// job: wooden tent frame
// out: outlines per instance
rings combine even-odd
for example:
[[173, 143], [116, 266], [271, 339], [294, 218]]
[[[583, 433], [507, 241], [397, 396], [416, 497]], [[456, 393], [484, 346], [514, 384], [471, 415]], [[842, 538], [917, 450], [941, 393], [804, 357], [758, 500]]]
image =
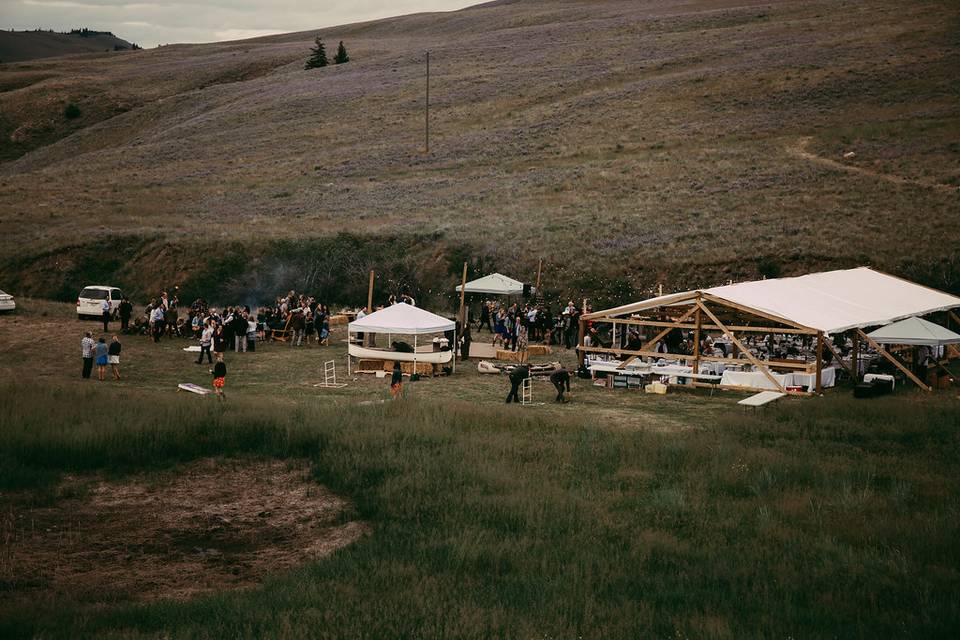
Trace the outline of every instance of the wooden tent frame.
[[[850, 367], [845, 363], [824, 332], [766, 312], [729, 301], [702, 291], [692, 291], [685, 294], [675, 294], [662, 303], [644, 307], [642, 303], [581, 315], [579, 323], [578, 357], [581, 365], [590, 353], [627, 356], [618, 368], [623, 368], [638, 357], [673, 358], [691, 363], [694, 376], [699, 373], [700, 363], [706, 361], [730, 362], [730, 358], [704, 355], [699, 352], [702, 332], [718, 332], [726, 336], [751, 364], [771, 381], [778, 392], [809, 397], [813, 392], [788, 391], [773, 375], [772, 369], [795, 369], [814, 374], [816, 394], [822, 394], [823, 350], [828, 349], [855, 381], [859, 381], [859, 354], [862, 341], [892, 364], [921, 389], [932, 392], [932, 387], [926, 384], [886, 349], [874, 341], [860, 328], [851, 329], [853, 348]], [[816, 361], [810, 364], [759, 360], [743, 343], [737, 335], [750, 334], [803, 335], [816, 340]], [[637, 350], [617, 348], [617, 327], [634, 326], [656, 328], [660, 331]], [[692, 354], [653, 351], [654, 346], [675, 329], [693, 332], [694, 345]], [[614, 347], [584, 346], [587, 322], [607, 323], [613, 326]], [[770, 389], [701, 383], [694, 378], [689, 386], [727, 389], [743, 391], [766, 391]], [[960, 325], [960, 316], [950, 309], [947, 313], [949, 319]], [[960, 356], [960, 350], [951, 345], [947, 358]], [[629, 310], [633, 306], [640, 306], [635, 311]]]
[[[730, 362], [730, 358], [703, 355], [700, 351], [701, 335], [705, 332], [718, 332], [726, 336], [753, 366], [773, 383], [775, 390], [785, 394], [808, 396], [813, 393], [804, 391], [788, 391], [773, 375], [772, 369], [796, 369], [815, 374], [816, 394], [822, 394], [823, 349], [825, 345], [836, 355], [835, 349], [824, 338], [824, 332], [775, 315], [734, 303], [701, 291], [692, 291], [687, 296], [671, 297], [669, 304], [642, 308], [629, 317], [622, 317], [603, 311], [583, 315], [580, 319], [578, 353], [581, 365], [589, 353], [629, 356], [620, 367], [639, 357], [661, 357], [678, 359], [692, 363], [693, 373], [698, 374], [701, 362]], [[804, 335], [816, 340], [816, 361], [812, 365], [796, 363], [762, 361], [752, 354], [737, 335], [750, 334], [783, 334]], [[646, 340], [640, 350], [584, 346], [587, 322], [612, 324], [614, 337], [619, 326], [651, 327], [661, 329], [653, 338]], [[674, 329], [694, 332], [694, 354], [683, 354], [653, 351], [653, 346]], [[767, 391], [767, 388], [721, 385], [697, 382], [695, 378], [688, 386], [746, 391]], [[621, 316], [630, 311], [620, 311]]]

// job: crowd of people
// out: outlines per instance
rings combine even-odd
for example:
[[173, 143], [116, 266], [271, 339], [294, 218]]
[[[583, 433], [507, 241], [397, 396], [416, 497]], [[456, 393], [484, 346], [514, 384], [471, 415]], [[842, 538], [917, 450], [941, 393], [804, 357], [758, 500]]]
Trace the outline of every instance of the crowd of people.
[[481, 332], [485, 326], [492, 335], [492, 344], [508, 350], [524, 352], [531, 342], [539, 342], [550, 345], [562, 345], [568, 349], [576, 347], [578, 340], [581, 311], [571, 300], [560, 313], [553, 315], [549, 305], [531, 303], [503, 305], [499, 300], [488, 300], [481, 305], [477, 325], [477, 331]]
[[[195, 363], [214, 365], [211, 371], [215, 393], [222, 399], [226, 375], [225, 352], [231, 349], [238, 353], [255, 352], [258, 344], [270, 341], [282, 341], [294, 348], [328, 343], [330, 331], [330, 308], [312, 296], [291, 291], [275, 298], [272, 304], [259, 306], [254, 310], [248, 305], [227, 306], [220, 309], [210, 306], [204, 298], [197, 298], [188, 306], [182, 305], [175, 290], [172, 294], [166, 291], [149, 300], [140, 314], [134, 314], [134, 305], [125, 297], [115, 313], [121, 324], [120, 334], [148, 336], [153, 342], [176, 338], [196, 341], [200, 348]], [[481, 305], [476, 331], [481, 332], [485, 328], [492, 334], [492, 345], [520, 353], [519, 360], [524, 363], [529, 345], [535, 342], [574, 348], [578, 340], [581, 311], [571, 300], [558, 314], [553, 314], [549, 305], [530, 302], [505, 304], [497, 300], [488, 300]], [[119, 360], [121, 345], [118, 334], [107, 345], [105, 337], [96, 342], [88, 331], [81, 341], [84, 378], [90, 378], [94, 363], [98, 366], [98, 378], [105, 380], [110, 365], [115, 380], [120, 380]], [[469, 354], [472, 327], [468, 325], [459, 330], [461, 355]], [[410, 294], [389, 297], [388, 305], [403, 303], [417, 305]], [[402, 395], [402, 377], [393, 374], [390, 388], [395, 397]], [[109, 331], [109, 323], [115, 318], [108, 306], [103, 311], [104, 334]], [[564, 402], [562, 390], [557, 401]]]

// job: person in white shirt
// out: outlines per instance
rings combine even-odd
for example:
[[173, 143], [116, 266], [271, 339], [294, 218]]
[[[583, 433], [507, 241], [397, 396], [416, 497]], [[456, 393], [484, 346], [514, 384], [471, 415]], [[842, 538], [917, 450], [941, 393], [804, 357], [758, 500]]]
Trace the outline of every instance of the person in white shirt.
[[81, 347], [83, 363], [82, 378], [89, 379], [91, 375], [94, 357], [93, 351], [95, 346], [95, 342], [92, 338], [92, 333], [87, 331], [81, 341]]
[[103, 330], [105, 333], [109, 331], [109, 323], [111, 316], [111, 306], [109, 301], [106, 298], [101, 301], [101, 310], [103, 325]]
[[202, 364], [203, 356], [205, 352], [210, 365], [213, 361], [211, 353], [211, 349], [214, 333], [213, 322], [208, 318], [204, 324], [204, 328], [201, 334], [200, 341], [201, 352], [197, 361], [195, 362], [198, 364]]

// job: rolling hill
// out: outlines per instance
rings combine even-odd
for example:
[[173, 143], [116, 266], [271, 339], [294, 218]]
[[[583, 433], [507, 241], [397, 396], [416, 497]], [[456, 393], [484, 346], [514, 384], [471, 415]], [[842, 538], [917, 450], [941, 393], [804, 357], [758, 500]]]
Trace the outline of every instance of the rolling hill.
[[[0, 286], [15, 293], [70, 299], [87, 280], [110, 280], [140, 295], [173, 285], [214, 299], [310, 287], [332, 300], [357, 302], [365, 297], [367, 268], [378, 269], [378, 293], [409, 286], [420, 299], [446, 296], [466, 258], [475, 272], [495, 270], [531, 280], [539, 258], [546, 260], [544, 285], [553, 296], [591, 296], [598, 304], [633, 297], [661, 282], [667, 290], [742, 278], [868, 264], [954, 291], [960, 290], [960, 161], [959, 11], [955, 2], [681, 0], [522, 0], [236, 42], [171, 46], [123, 55], [82, 56], [0, 66]], [[307, 71], [302, 66], [316, 34], [332, 49], [342, 39], [352, 55], [348, 64]], [[424, 51], [431, 50], [431, 149], [424, 152]]]
[[134, 49], [134, 44], [117, 37], [111, 33], [86, 30], [76, 30], [66, 33], [61, 33], [50, 31], [12, 31], [0, 30], [0, 62], [18, 62], [42, 58], [75, 54], [108, 52]]

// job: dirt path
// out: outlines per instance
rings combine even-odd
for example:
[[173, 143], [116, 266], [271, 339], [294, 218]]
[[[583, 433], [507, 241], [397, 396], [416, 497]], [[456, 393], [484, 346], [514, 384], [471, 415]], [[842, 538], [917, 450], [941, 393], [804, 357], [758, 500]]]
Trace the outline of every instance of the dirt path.
[[918, 186], [948, 192], [957, 192], [957, 188], [950, 185], [923, 180], [906, 178], [844, 163], [820, 156], [807, 149], [814, 138], [807, 136], [801, 138], [793, 144], [787, 146], [787, 151], [794, 156], [835, 170], [849, 172], [899, 185]]
[[0, 495], [0, 612], [28, 600], [62, 598], [97, 602], [167, 598], [186, 598], [201, 593], [255, 585], [270, 573], [323, 557], [367, 534], [369, 527], [361, 521], [344, 521], [345, 501], [308, 479], [305, 467], [280, 461], [254, 462], [202, 460], [177, 470], [153, 476], [139, 475], [123, 481], [108, 481], [95, 477], [67, 477], [59, 487], [53, 503], [33, 504], [29, 496]]

